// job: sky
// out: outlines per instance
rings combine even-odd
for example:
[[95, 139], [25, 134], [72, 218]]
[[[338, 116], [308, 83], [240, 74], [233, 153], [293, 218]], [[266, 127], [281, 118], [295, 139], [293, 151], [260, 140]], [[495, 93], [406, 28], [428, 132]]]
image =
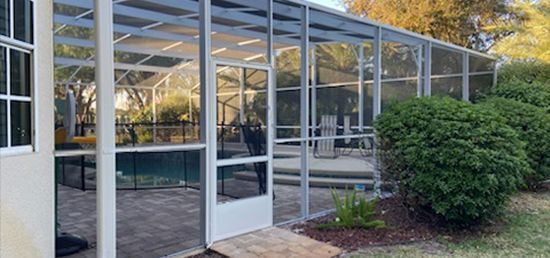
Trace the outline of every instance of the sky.
[[339, 5], [339, 1], [337, 0], [307, 0], [307, 1], [319, 4], [326, 6], [343, 11], [344, 11], [344, 9], [343, 7]]

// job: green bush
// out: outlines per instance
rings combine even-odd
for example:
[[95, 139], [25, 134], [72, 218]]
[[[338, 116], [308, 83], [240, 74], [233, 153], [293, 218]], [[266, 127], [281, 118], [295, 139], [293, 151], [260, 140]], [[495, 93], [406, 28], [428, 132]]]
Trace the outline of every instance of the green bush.
[[519, 136], [520, 140], [524, 141], [525, 145], [525, 151], [527, 155], [529, 163], [534, 173], [526, 176], [526, 180], [531, 188], [536, 188], [538, 182], [545, 180], [550, 178], [550, 115], [544, 112], [541, 108], [528, 104], [509, 99], [499, 98], [490, 98], [480, 104], [482, 105], [491, 108], [505, 118], [508, 125], [516, 130]]
[[136, 130], [137, 139], [137, 143], [145, 144], [148, 143], [153, 143], [153, 132], [149, 130]]
[[546, 112], [550, 112], [550, 85], [546, 85], [540, 82], [527, 83], [519, 80], [513, 80], [507, 82], [499, 83], [496, 87], [491, 90], [490, 96], [507, 98], [530, 104], [544, 109]]
[[385, 174], [397, 179], [400, 194], [404, 197], [405, 202], [412, 207], [428, 211], [455, 226], [467, 226], [481, 222], [503, 210], [507, 200], [522, 182], [522, 176], [530, 171], [523, 145], [514, 130], [505, 124], [505, 119], [494, 112], [483, 107], [449, 98], [431, 97], [414, 99], [394, 105], [379, 116], [375, 122], [380, 149], [380, 157]]
[[550, 87], [550, 64], [547, 64], [534, 61], [512, 61], [501, 66], [498, 71], [498, 83], [504, 83], [514, 81], [518, 81], [530, 84], [531, 83], [540, 83], [544, 84], [548, 87]]
[[373, 216], [375, 213], [375, 208], [378, 200], [376, 199], [368, 201], [362, 196], [357, 198], [357, 192], [354, 190], [350, 193], [346, 187], [344, 194], [344, 198], [340, 197], [339, 193], [336, 189], [332, 189], [331, 193], [332, 195], [336, 210], [336, 217], [335, 221], [324, 224], [321, 224], [317, 227], [322, 229], [327, 228], [347, 228], [360, 227], [365, 229], [374, 228], [380, 228], [385, 227], [385, 223], [380, 220], [374, 220]]
[[[182, 121], [188, 121], [192, 118], [189, 117], [189, 101], [188, 97], [178, 92], [173, 92], [175, 93], [164, 98], [161, 102], [156, 105], [156, 116], [157, 122], [161, 122], [176, 123]], [[151, 122], [153, 118], [153, 105], [148, 105], [146, 108], [132, 117], [132, 121], [137, 123], [142, 122]], [[196, 115], [198, 112], [194, 106], [192, 112]]]

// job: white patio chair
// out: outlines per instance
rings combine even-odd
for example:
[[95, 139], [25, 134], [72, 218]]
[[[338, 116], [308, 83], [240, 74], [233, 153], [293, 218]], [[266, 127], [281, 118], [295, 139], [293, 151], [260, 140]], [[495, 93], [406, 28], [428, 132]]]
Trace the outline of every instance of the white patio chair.
[[[322, 139], [314, 142], [314, 158], [331, 158], [333, 159], [339, 157], [338, 151], [336, 147], [334, 139]], [[338, 127], [337, 120], [337, 116], [333, 115], [322, 115], [320, 123], [317, 130], [317, 136], [323, 137], [327, 137], [336, 136]]]

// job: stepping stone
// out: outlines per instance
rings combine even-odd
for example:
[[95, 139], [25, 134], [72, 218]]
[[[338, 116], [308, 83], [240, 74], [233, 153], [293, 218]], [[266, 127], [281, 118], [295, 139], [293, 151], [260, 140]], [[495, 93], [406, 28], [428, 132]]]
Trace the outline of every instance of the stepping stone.
[[[341, 254], [342, 250], [329, 244], [312, 239], [305, 236], [296, 234], [288, 230], [275, 227], [265, 229], [214, 243], [211, 249], [229, 257], [285, 257], [305, 257], [328, 258], [337, 256]], [[252, 239], [256, 241], [249, 241]]]

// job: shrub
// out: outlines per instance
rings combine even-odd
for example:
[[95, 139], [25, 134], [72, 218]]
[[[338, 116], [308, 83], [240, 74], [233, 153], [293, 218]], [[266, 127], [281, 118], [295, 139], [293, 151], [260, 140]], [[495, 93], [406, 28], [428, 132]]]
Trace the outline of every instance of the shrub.
[[482, 105], [491, 108], [505, 118], [508, 125], [516, 130], [520, 140], [524, 141], [525, 145], [525, 151], [527, 155], [529, 163], [534, 173], [526, 176], [526, 181], [531, 188], [536, 188], [538, 182], [542, 181], [550, 177], [550, 115], [546, 113], [542, 109], [532, 105], [508, 99], [500, 98], [490, 98], [480, 104]]
[[517, 80], [513, 80], [511, 81], [497, 84], [497, 87], [493, 88], [490, 95], [496, 97], [501, 97], [515, 100], [533, 105], [542, 108], [548, 112], [550, 112], [550, 85], [546, 86], [542, 83], [538, 82], [528, 83]]
[[[161, 100], [156, 106], [156, 110], [157, 122], [169, 122], [176, 123], [182, 121], [188, 121], [192, 118], [189, 117], [189, 101], [188, 97], [178, 92], [174, 92], [174, 94], [166, 97]], [[139, 113], [135, 114], [132, 118], [132, 122], [151, 122], [153, 118], [153, 105], [149, 105]], [[193, 113], [198, 113], [195, 107], [193, 107]]]
[[[329, 228], [342, 227], [344, 228], [361, 227], [365, 229], [374, 228], [380, 228], [385, 227], [385, 223], [380, 220], [373, 220], [373, 216], [375, 212], [375, 208], [377, 203], [377, 199], [368, 201], [362, 196], [357, 198], [355, 190], [349, 192], [347, 188], [345, 188], [343, 200], [336, 189], [332, 189], [331, 193], [332, 195], [336, 210], [336, 221], [319, 225], [318, 228]], [[358, 200], [357, 205], [356, 200]]]
[[540, 83], [544, 84], [548, 87], [550, 87], [550, 64], [542, 63], [534, 61], [512, 61], [501, 66], [498, 71], [498, 83], [504, 83], [514, 81], [518, 81], [526, 83]]
[[420, 208], [428, 211], [453, 225], [466, 226], [478, 223], [502, 211], [508, 198], [517, 188], [522, 181], [522, 175], [530, 171], [522, 144], [514, 130], [505, 124], [505, 119], [492, 111], [472, 104], [447, 98], [416, 98], [391, 106], [388, 110], [380, 115], [375, 122], [381, 153], [381, 161], [387, 174], [397, 179], [400, 193], [407, 204], [414, 208]]

